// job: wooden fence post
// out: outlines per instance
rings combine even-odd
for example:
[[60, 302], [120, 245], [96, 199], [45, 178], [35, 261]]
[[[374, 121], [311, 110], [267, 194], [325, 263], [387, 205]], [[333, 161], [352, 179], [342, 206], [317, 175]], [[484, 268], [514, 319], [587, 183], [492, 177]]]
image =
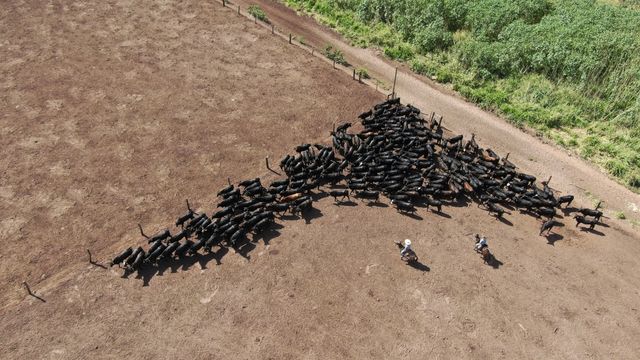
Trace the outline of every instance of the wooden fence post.
[[[88, 259], [90, 264], [103, 269], [107, 269], [106, 267], [98, 263], [92, 259], [92, 255], [89, 249], [86, 249], [89, 258]], [[142, 234], [142, 228], [140, 224], [139, 225]], [[149, 238], [147, 236], [143, 234], [145, 238]]]
[[396, 66], [395, 70], [394, 81], [393, 83], [392, 98], [395, 98], [396, 96], [395, 90], [396, 86], [396, 82], [397, 78], [398, 69]]
[[44, 299], [38, 296], [32, 292], [29, 286], [26, 281], [23, 281], [23, 286], [25, 287], [28, 294], [29, 295], [43, 302], [47, 302]]
[[274, 26], [272, 23], [271, 29], [272, 27], [271, 31], [272, 29], [272, 36], [274, 33]]
[[292, 35], [290, 32], [289, 37], [289, 44], [292, 44]]
[[240, 5], [237, 6], [237, 12], [239, 16], [240, 14]]
[[268, 155], [265, 159], [267, 169], [272, 172], [280, 176], [281, 176], [281, 174], [271, 168], [269, 163], [269, 159]]
[[226, 0], [222, 0], [222, 4], [224, 8], [226, 5]]
[[356, 69], [354, 67], [353, 72], [353, 80], [355, 80], [356, 73]]

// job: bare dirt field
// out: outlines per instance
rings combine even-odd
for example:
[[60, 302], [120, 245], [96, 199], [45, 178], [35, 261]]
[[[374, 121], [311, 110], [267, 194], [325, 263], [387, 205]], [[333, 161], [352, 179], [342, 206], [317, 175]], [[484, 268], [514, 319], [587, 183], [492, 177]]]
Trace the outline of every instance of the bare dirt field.
[[[215, 2], [195, 1], [134, 2], [122, 1], [44, 3], [11, 1], [0, 4], [0, 107], [2, 182], [0, 186], [0, 359], [174, 358], [217, 359], [436, 359], [524, 358], [547, 359], [636, 359], [640, 354], [640, 277], [640, 237], [612, 218], [594, 232], [579, 231], [569, 217], [550, 242], [538, 235], [539, 221], [514, 211], [501, 223], [473, 205], [445, 207], [443, 216], [420, 209], [418, 220], [397, 214], [391, 207], [335, 206], [329, 198], [319, 200], [314, 218], [285, 221], [245, 256], [224, 250], [123, 279], [119, 268], [105, 269], [87, 264], [85, 249], [89, 248], [102, 263], [124, 247], [143, 244], [135, 226], [139, 221], [151, 232], [167, 226], [184, 210], [184, 198], [209, 214], [216, 204], [215, 193], [230, 176], [233, 181], [267, 175], [263, 157], [278, 159], [301, 142], [324, 141], [334, 121], [352, 120], [383, 97], [280, 39]], [[499, 264], [486, 266], [472, 250], [471, 232], [486, 234]], [[424, 266], [413, 268], [402, 264], [392, 240], [411, 238]], [[27, 295], [20, 284], [25, 279], [45, 303]], [[605, 181], [593, 185], [605, 188], [617, 186]]]

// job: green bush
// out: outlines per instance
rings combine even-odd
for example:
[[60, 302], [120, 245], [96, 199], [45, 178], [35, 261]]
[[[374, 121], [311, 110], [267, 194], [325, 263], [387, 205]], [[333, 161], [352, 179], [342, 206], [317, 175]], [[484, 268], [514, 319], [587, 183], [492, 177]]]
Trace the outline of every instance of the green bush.
[[363, 0], [358, 7], [358, 14], [361, 19], [368, 22], [375, 21], [379, 21], [387, 23], [391, 23], [396, 9], [395, 6], [395, 2], [391, 1], [381, 0]]
[[412, 71], [421, 75], [429, 76], [433, 76], [435, 74], [435, 70], [432, 66], [422, 59], [414, 59], [410, 64], [410, 68]]
[[478, 39], [482, 39], [493, 40], [497, 39], [503, 29], [516, 20], [521, 19], [528, 23], [536, 23], [551, 10], [551, 4], [546, 0], [482, 0], [470, 2], [467, 15], [467, 24], [474, 33]]
[[424, 54], [432, 52], [436, 50], [449, 48], [453, 43], [453, 34], [447, 30], [444, 23], [444, 19], [438, 18], [432, 22], [425, 26], [415, 33], [415, 42], [420, 52]]
[[506, 58], [501, 56], [502, 54], [501, 44], [497, 43], [491, 43], [474, 40], [468, 40], [458, 44], [457, 49], [459, 59], [464, 66], [475, 71], [478, 77], [482, 79], [488, 79], [494, 77], [504, 77], [509, 75], [510, 61]]
[[248, 13], [253, 16], [257, 19], [269, 24], [270, 24], [270, 21], [267, 16], [263, 9], [257, 5], [250, 5], [248, 8]]
[[640, 189], [640, 173], [639, 173], [632, 175], [628, 180], [628, 185], [633, 188]]
[[337, 63], [342, 65], [347, 66], [349, 65], [344, 56], [343, 52], [329, 44], [327, 44], [324, 49], [323, 52], [324, 55], [331, 60], [335, 61]]
[[398, 43], [393, 46], [384, 48], [385, 55], [392, 59], [396, 60], [405, 61], [411, 60], [415, 55], [414, 51], [411, 46], [404, 43]]
[[368, 69], [362, 68], [357, 68], [356, 71], [356, 75], [364, 79], [370, 79], [370, 76], [367, 70]]
[[468, 10], [468, 0], [444, 0], [444, 19], [448, 30], [452, 32], [462, 29], [465, 27]]

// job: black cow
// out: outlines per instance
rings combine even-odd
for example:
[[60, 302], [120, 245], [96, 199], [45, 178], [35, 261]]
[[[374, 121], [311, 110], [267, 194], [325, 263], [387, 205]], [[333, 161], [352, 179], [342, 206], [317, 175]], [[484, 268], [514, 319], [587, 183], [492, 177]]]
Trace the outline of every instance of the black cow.
[[585, 216], [590, 216], [594, 217], [595, 220], [599, 222], [600, 218], [603, 214], [601, 211], [590, 209], [585, 208], [582, 208], [577, 211], [581, 213]]
[[436, 207], [438, 211], [438, 213], [441, 213], [442, 205], [443, 205], [442, 201], [434, 199], [430, 197], [427, 197], [425, 200], [427, 204], [427, 208], [431, 207], [429, 206]]
[[357, 192], [355, 196], [360, 198], [369, 200], [374, 202], [378, 202], [379, 200], [379, 192], [377, 191], [368, 191], [367, 190], [363, 191]]
[[222, 195], [230, 192], [234, 190], [234, 186], [232, 185], [230, 185], [220, 190], [217, 194], [217, 196], [222, 196]]
[[576, 221], [576, 227], [581, 224], [589, 225], [589, 230], [593, 230], [598, 223], [598, 222], [597, 218], [591, 219], [586, 218], [585, 216], [577, 215], [574, 217]]
[[333, 190], [331, 191], [330, 192], [330, 196], [334, 197], [335, 202], [338, 203], [338, 197], [342, 197], [340, 201], [344, 201], [345, 197], [350, 201], [349, 192], [348, 190]]
[[110, 264], [110, 266], [112, 266], [118, 264], [119, 264], [126, 259], [133, 253], [133, 249], [130, 247], [128, 248], [115, 257], [113, 259]]
[[396, 206], [397, 211], [401, 213], [410, 213], [414, 214], [416, 211], [415, 207], [409, 202], [402, 201], [398, 200], [391, 200], [391, 203]]
[[184, 257], [193, 244], [193, 242], [189, 240], [186, 240], [186, 242], [180, 245], [175, 251], [175, 255], [179, 258], [180, 258]]
[[539, 235], [540, 236], [546, 231], [548, 235], [550, 233], [553, 227], [558, 226], [562, 223], [559, 223], [559, 222], [552, 219], [549, 220], [543, 223], [540, 230]]
[[489, 212], [491, 214], [495, 214], [496, 218], [502, 218], [502, 217], [505, 212], [505, 210], [501, 207], [493, 202], [487, 200], [484, 204], [486, 208]]
[[566, 203], [566, 207], [570, 206], [571, 203], [574, 199], [574, 195], [564, 195], [566, 196], [562, 196], [557, 199], [556, 204], [556, 205], [559, 209], [563, 203]]
[[134, 250], [132, 254], [127, 258], [125, 262], [125, 266], [129, 266], [130, 267], [137, 258], [140, 253], [144, 253], [144, 251], [142, 247], [138, 247], [138, 248]]

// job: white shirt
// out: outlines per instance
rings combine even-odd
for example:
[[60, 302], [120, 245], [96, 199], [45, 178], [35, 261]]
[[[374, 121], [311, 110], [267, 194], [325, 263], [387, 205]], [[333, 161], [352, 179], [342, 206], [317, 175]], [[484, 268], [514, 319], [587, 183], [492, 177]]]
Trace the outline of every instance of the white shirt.
[[480, 247], [484, 245], [487, 245], [487, 242], [485, 238], [483, 236], [478, 243], [478, 247]]
[[409, 244], [410, 245], [405, 245], [402, 251], [401, 250], [401, 254], [405, 254], [407, 252], [411, 250], [411, 245]]

